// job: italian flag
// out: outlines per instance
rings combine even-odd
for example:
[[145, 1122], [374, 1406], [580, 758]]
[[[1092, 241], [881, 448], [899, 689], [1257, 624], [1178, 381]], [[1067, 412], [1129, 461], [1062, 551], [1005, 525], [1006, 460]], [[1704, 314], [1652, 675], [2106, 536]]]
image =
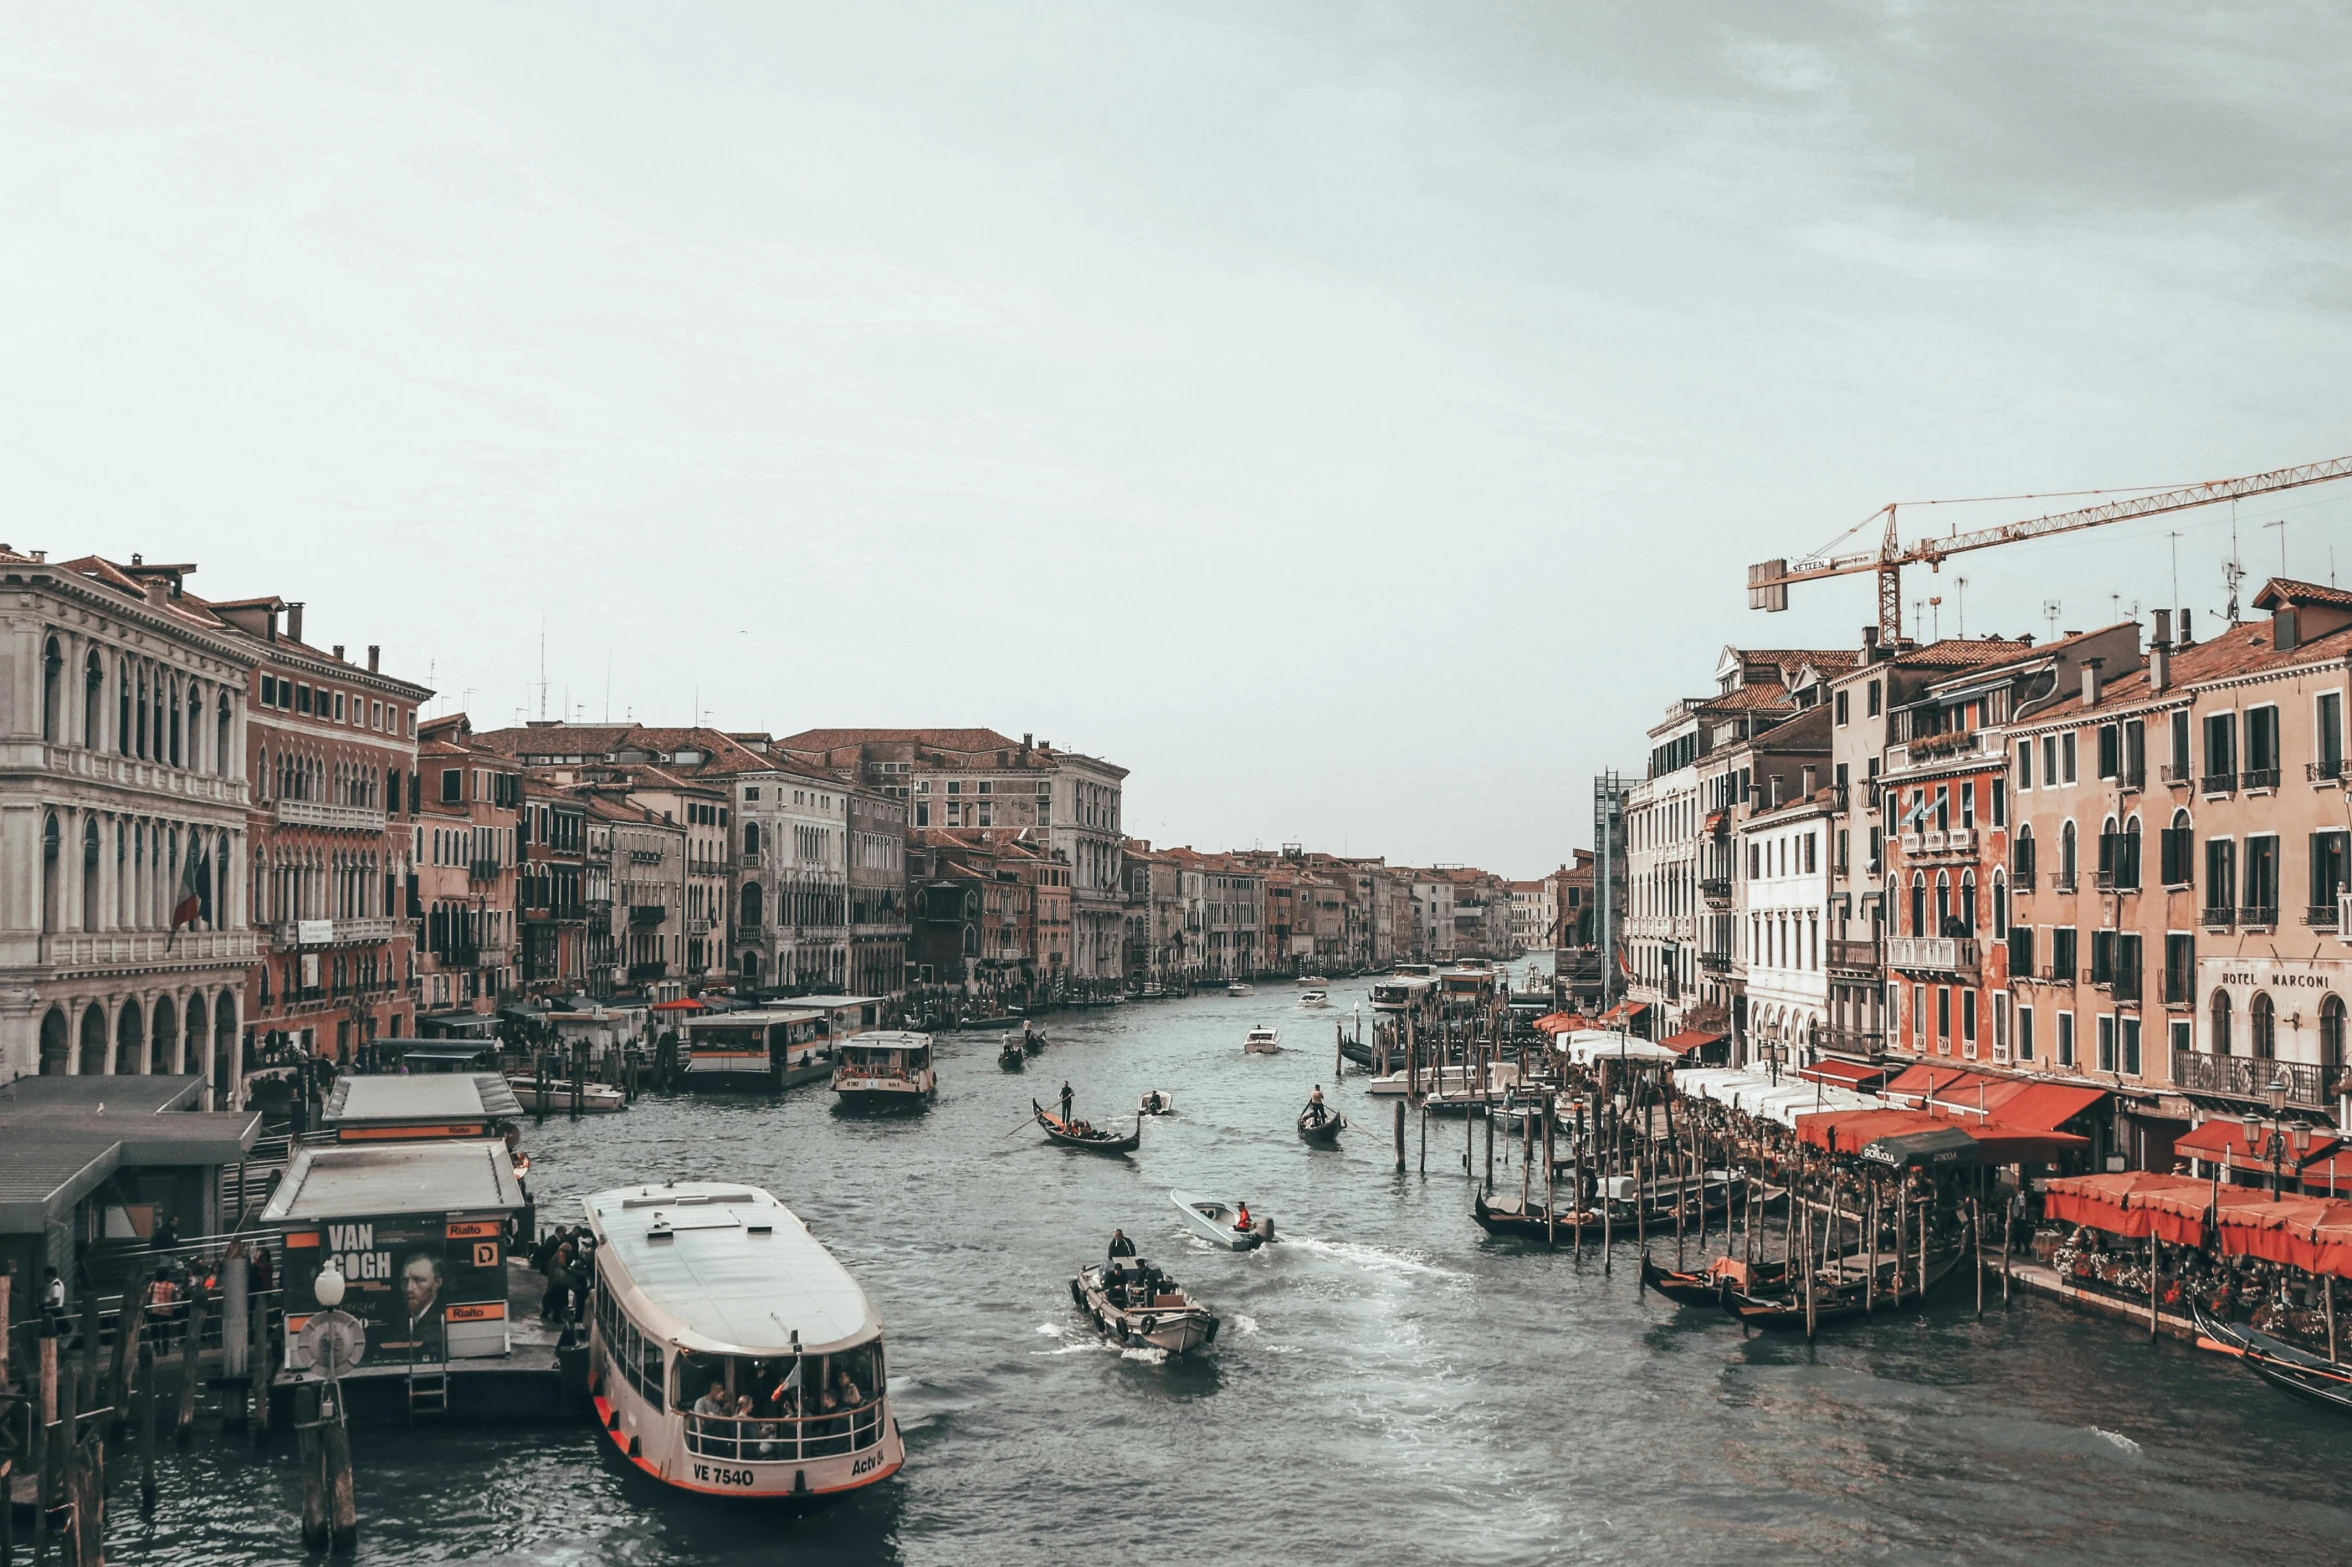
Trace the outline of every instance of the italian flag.
[[209, 858], [198, 835], [191, 833], [183, 863], [178, 894], [172, 909], [171, 930], [175, 935], [178, 929], [201, 920], [210, 921], [214, 912]]

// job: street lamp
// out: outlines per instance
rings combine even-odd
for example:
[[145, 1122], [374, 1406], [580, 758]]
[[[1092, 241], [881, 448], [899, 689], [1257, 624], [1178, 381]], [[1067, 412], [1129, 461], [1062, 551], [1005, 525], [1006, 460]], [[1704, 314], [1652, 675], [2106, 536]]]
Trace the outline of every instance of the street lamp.
[[2288, 1125], [2282, 1124], [2283, 1109], [2294, 1085], [2282, 1065], [2265, 1091], [2271, 1113], [2268, 1121], [2249, 1110], [2241, 1119], [2249, 1148], [2258, 1159], [2267, 1160], [2271, 1166], [2271, 1193], [2274, 1203], [2280, 1200], [2282, 1181], [2282, 1162], [2291, 1148], [2299, 1167], [2311, 1141], [2311, 1128], [2301, 1121]]

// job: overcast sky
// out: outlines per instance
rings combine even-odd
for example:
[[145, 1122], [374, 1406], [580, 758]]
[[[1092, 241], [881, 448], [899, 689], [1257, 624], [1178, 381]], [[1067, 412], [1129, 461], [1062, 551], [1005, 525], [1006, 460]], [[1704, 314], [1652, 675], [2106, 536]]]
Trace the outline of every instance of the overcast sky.
[[[1744, 610], [1744, 564], [1821, 545], [1886, 502], [2230, 476], [2350, 452], [2352, 24], [2333, 8], [1536, 5], [456, 6], [12, 6], [0, 11], [0, 515], [15, 546], [199, 561], [199, 591], [306, 600], [312, 641], [369, 644], [490, 726], [535, 713], [543, 625], [550, 711], [786, 731], [817, 724], [990, 724], [1126, 764], [1130, 832], [1203, 846], [1285, 841], [1533, 874], [1588, 840], [1590, 774], [1639, 762], [1666, 703], [1704, 688], [1720, 646], [1850, 645], [1874, 610], [1867, 576], [1805, 588], [1778, 618]], [[2218, 612], [2227, 510], [1980, 554], [1906, 586], [1970, 632], [2081, 628], [2174, 600]], [[2248, 570], [2302, 573], [2352, 572], [2352, 483], [2240, 510]], [[2072, 502], [1906, 513], [1912, 530], [2007, 520]]]

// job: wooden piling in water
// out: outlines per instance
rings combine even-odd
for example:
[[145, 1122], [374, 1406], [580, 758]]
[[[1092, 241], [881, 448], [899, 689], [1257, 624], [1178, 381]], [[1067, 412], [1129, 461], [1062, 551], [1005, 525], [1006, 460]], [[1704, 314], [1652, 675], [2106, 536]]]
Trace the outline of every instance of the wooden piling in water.
[[1394, 1105], [1394, 1163], [1395, 1173], [1404, 1174], [1406, 1163], [1406, 1108], [1404, 1100], [1400, 1097]]
[[107, 1401], [114, 1410], [113, 1424], [119, 1429], [129, 1417], [128, 1391], [139, 1344], [144, 1341], [147, 1311], [155, 1273], [143, 1263], [135, 1269], [124, 1289], [117, 1318], [116, 1336], [107, 1391]]
[[155, 1403], [156, 1360], [152, 1346], [143, 1342], [139, 1346], [136, 1369], [137, 1381], [136, 1391], [139, 1453], [139, 1479], [142, 1508], [151, 1513], [157, 1498], [155, 1474], [155, 1451], [157, 1443], [157, 1426]]
[[191, 1439], [195, 1420], [200, 1361], [200, 1344], [207, 1311], [207, 1297], [199, 1282], [193, 1284], [189, 1292], [186, 1322], [186, 1336], [183, 1344], [178, 1406], [175, 1424], [175, 1440], [184, 1445]]
[[34, 1406], [27, 1464], [34, 1482], [35, 1498], [31, 1557], [36, 1567], [40, 1567], [46, 1552], [46, 1537], [50, 1499], [52, 1495], [52, 1466], [51, 1451], [60, 1402], [59, 1346], [53, 1321], [43, 1320], [36, 1343]]
[[[1554, 1151], [1557, 1110], [1556, 1097], [1547, 1093], [1543, 1108], [1543, 1159], [1546, 1175], [1547, 1246], [1556, 1246], [1557, 1226]], [[2333, 1330], [2331, 1325], [2331, 1355], [2332, 1359]], [[2332, 1324], [2332, 1297], [2330, 1315]]]

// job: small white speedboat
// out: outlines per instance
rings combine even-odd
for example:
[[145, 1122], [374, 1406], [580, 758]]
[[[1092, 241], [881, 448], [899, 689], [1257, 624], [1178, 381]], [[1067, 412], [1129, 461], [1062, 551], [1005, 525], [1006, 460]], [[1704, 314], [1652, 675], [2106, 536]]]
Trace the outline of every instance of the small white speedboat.
[[1274, 1239], [1274, 1222], [1267, 1215], [1253, 1215], [1250, 1229], [1238, 1229], [1239, 1212], [1233, 1205], [1175, 1188], [1168, 1195], [1190, 1231], [1214, 1245], [1236, 1251], [1251, 1250]]
[[1240, 981], [1234, 981], [1227, 986], [1227, 992], [1228, 996], [1245, 997], [1254, 994], [1254, 987], [1248, 983]]
[[1271, 1054], [1280, 1052], [1278, 1031], [1272, 1027], [1260, 1026], [1249, 1030], [1244, 1044], [1245, 1053]]
[[1293, 982], [1302, 987], [1327, 987], [1329, 983], [1328, 977], [1317, 975], [1300, 975]]
[[1326, 992], [1319, 989], [1305, 991], [1300, 997], [1299, 1004], [1302, 1009], [1325, 1009], [1329, 1007], [1329, 998]]
[[[523, 1111], [527, 1113], [536, 1113], [543, 1109], [549, 1113], [568, 1113], [572, 1104], [572, 1091], [569, 1083], [550, 1079], [544, 1105], [540, 1101], [539, 1086], [535, 1078], [510, 1077], [507, 1081]], [[623, 1090], [605, 1084], [591, 1083], [583, 1086], [581, 1108], [584, 1113], [612, 1113], [628, 1108]]]
[[1139, 1099], [1137, 1111], [1139, 1116], [1164, 1116], [1174, 1113], [1173, 1096], [1165, 1091], [1150, 1088]]

